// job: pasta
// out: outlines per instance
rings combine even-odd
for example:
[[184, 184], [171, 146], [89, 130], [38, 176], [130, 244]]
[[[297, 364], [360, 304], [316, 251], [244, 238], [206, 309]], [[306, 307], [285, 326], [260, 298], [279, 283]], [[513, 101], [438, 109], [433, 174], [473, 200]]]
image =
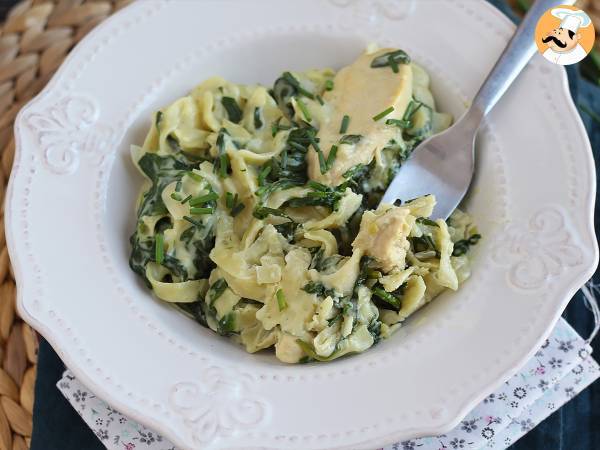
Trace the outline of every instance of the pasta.
[[455, 290], [470, 276], [469, 249], [481, 238], [467, 213], [456, 211], [448, 221], [429, 219], [436, 201], [432, 195], [392, 204], [379, 204], [383, 192], [412, 150], [425, 138], [450, 126], [452, 117], [436, 110], [428, 75], [401, 50], [383, 49], [367, 52], [337, 73], [329, 69], [283, 74], [270, 90], [260, 85], [237, 85], [217, 77], [205, 81], [188, 95], [157, 111], [142, 147], [132, 146], [132, 160], [146, 179], [137, 206], [137, 226], [130, 240], [132, 247], [130, 265], [160, 299], [174, 305], [190, 317], [219, 334], [231, 337], [249, 352], [274, 347], [276, 357], [286, 363], [333, 360], [347, 354], [364, 351], [392, 333], [409, 316], [445, 289]]

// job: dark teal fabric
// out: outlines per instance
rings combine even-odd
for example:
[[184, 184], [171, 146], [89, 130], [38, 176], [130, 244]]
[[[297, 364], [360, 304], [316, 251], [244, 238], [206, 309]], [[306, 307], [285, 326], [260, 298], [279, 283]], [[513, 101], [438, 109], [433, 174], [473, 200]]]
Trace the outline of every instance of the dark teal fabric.
[[[38, 374], [36, 385], [34, 415], [34, 425], [31, 450], [92, 450], [104, 448], [92, 432], [70, 406], [55, 386], [65, 367], [49, 345], [44, 341], [40, 344]], [[596, 382], [534, 429], [512, 447], [511, 450], [600, 450], [600, 383]], [[600, 115], [600, 89], [580, 77], [576, 65], [568, 68], [571, 91], [576, 103], [583, 103]], [[571, 302], [563, 315], [582, 336], [587, 336], [593, 327], [593, 318], [584, 306], [580, 292]], [[582, 116], [591, 140], [597, 165], [600, 160], [600, 126], [582, 111]], [[503, 0], [489, 0], [514, 20], [516, 20]], [[595, 350], [595, 356], [600, 355], [600, 341], [597, 337], [592, 344]], [[598, 211], [596, 210], [596, 233], [600, 235]], [[600, 283], [600, 273], [596, 272], [595, 279]]]

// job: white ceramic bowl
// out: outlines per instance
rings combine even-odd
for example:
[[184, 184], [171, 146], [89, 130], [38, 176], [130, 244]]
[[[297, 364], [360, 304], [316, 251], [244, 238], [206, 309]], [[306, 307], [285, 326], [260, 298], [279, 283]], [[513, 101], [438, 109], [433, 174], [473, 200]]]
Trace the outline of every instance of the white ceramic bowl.
[[372, 41], [403, 48], [430, 71], [440, 108], [460, 116], [515, 28], [506, 17], [484, 1], [420, 1], [364, 0], [229, 1], [138, 2], [107, 20], [78, 45], [44, 91], [21, 111], [16, 122], [17, 151], [6, 202], [7, 239], [17, 281], [19, 313], [48, 339], [77, 377], [99, 396], [129, 416], [161, 432], [182, 448], [371, 448], [410, 437], [439, 434], [454, 426], [473, 406], [517, 370], [549, 332], [572, 295], [594, 271], [598, 256], [592, 221], [596, 182], [589, 141], [568, 93], [565, 71], [536, 56], [489, 118], [479, 137], [477, 178], [465, 208], [476, 218], [484, 237], [476, 249], [473, 276], [458, 293], [446, 293], [415, 316], [390, 339], [363, 354], [330, 363], [289, 366], [278, 363], [270, 353], [251, 355], [154, 299], [128, 267], [129, 237], [134, 225], [133, 203], [141, 181], [128, 159], [129, 144], [141, 142], [153, 111], [183, 94], [208, 76], [219, 74], [234, 81], [271, 83], [282, 70], [347, 65]]

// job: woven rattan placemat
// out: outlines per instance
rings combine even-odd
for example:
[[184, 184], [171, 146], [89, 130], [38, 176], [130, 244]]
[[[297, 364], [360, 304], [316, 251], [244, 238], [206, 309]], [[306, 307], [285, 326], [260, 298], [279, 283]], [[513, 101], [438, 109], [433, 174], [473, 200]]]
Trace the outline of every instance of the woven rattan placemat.
[[[75, 44], [79, 41], [95, 26], [132, 0], [69, 0], [49, 1], [27, 0], [19, 3], [10, 11], [0, 29], [0, 198], [2, 202], [2, 215], [0, 219], [0, 444], [0, 450], [28, 450], [31, 436], [38, 341], [35, 331], [20, 319], [15, 309], [16, 288], [8, 257], [4, 233], [3, 200], [14, 154], [13, 121], [20, 108], [42, 89]], [[600, 30], [600, 0], [578, 1], [590, 13], [598, 30]]]
[[[21, 1], [10, 11], [0, 29], [0, 199], [4, 199], [5, 190], [12, 165], [14, 153], [13, 121], [20, 108], [42, 89], [74, 45], [95, 26], [131, 0], [104, 0], [88, 1], [76, 0], [42, 1]], [[2, 214], [0, 221], [0, 354], [2, 364], [0, 370], [0, 450], [28, 450], [31, 437], [38, 340], [34, 331], [19, 318], [15, 310], [16, 287], [9, 263], [4, 233], [4, 218]]]

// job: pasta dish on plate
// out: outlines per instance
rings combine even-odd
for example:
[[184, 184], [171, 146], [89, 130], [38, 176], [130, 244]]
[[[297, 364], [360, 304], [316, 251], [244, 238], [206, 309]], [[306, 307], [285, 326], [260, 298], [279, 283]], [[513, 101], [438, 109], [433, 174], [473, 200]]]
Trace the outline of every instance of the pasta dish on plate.
[[159, 299], [171, 303], [193, 319], [221, 335], [231, 337], [251, 353], [274, 346], [276, 358], [287, 363], [329, 360], [366, 350], [398, 329], [404, 320], [447, 288], [454, 290], [470, 275], [469, 250], [481, 238], [468, 215], [458, 210], [446, 221], [430, 219], [436, 199], [431, 195], [379, 205], [381, 196], [405, 159], [422, 140], [450, 126], [453, 117], [436, 110], [428, 74], [400, 49], [372, 49], [338, 72], [328, 69], [282, 73], [271, 89], [258, 85], [237, 85], [217, 77], [206, 80], [188, 95], [157, 111], [142, 146], [132, 146], [132, 160], [146, 179], [137, 204], [136, 228], [132, 238], [131, 268], [141, 276]]

